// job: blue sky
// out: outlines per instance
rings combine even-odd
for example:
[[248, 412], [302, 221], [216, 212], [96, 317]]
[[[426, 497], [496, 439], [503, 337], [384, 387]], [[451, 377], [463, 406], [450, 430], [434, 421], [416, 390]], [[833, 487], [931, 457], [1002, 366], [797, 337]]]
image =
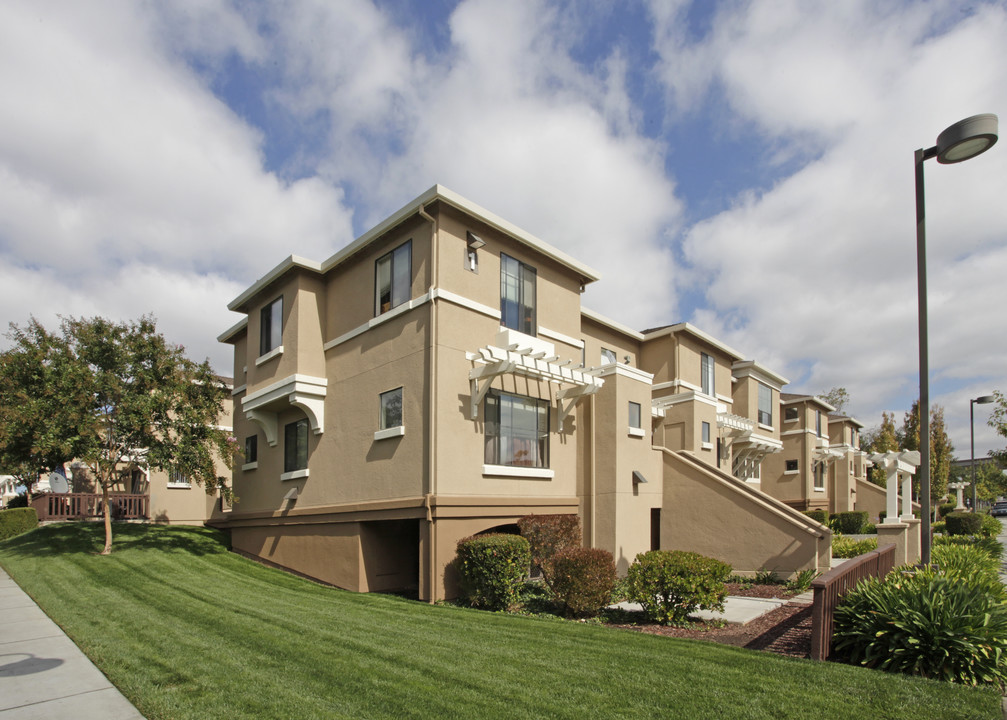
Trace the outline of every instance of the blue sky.
[[[228, 350], [213, 339], [236, 320], [225, 304], [289, 253], [322, 260], [434, 183], [441, 183], [602, 271], [603, 279], [587, 290], [585, 305], [638, 329], [686, 319], [789, 378], [793, 392], [820, 392], [838, 384], [850, 389], [853, 414], [871, 427], [884, 409], [903, 413], [917, 393], [912, 153], [958, 119], [981, 112], [1005, 113], [1007, 94], [1007, 9], [1003, 3], [740, 0], [718, 2], [510, 1], [302, 0], [286, 3], [182, 2], [14, 2], [0, 6], [0, 79], [7, 95], [0, 109], [0, 271], [4, 322], [86, 313], [128, 318], [152, 311], [169, 337], [228, 372]], [[969, 398], [1007, 387], [1007, 333], [1003, 333], [1007, 267], [1007, 145], [960, 166], [927, 165], [932, 399], [945, 407], [959, 456], [967, 454]], [[979, 423], [979, 452], [1004, 444]]]

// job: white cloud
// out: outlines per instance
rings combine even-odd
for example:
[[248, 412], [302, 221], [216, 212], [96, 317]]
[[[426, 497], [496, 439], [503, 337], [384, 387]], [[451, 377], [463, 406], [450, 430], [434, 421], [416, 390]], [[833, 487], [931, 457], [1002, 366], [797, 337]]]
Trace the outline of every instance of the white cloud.
[[[100, 312], [120, 319], [153, 310], [196, 355], [221, 358], [214, 336], [233, 322], [223, 308], [238, 290], [291, 252], [323, 258], [352, 237], [349, 212], [342, 205], [342, 193], [315, 177], [288, 184], [262, 169], [262, 134], [242, 121], [204, 85], [204, 79], [163, 49], [162, 37], [172, 32], [134, 4], [109, 2], [96, 13], [94, 5], [5, 3], [0, 8], [0, 82], [6, 93], [0, 109], [0, 260], [8, 277], [39, 305], [6, 305], [5, 319], [23, 323], [29, 310], [42, 315]], [[31, 290], [39, 281], [71, 277], [79, 290], [60, 306], [57, 296], [40, 301]], [[197, 11], [193, 5], [178, 10], [182, 16], [192, 9], [192, 22], [229, 16], [227, 27], [237, 27], [232, 13]], [[235, 44], [251, 55], [260, 52], [255, 38], [247, 32]], [[213, 32], [202, 39], [190, 36], [196, 49], [212, 41]], [[216, 328], [207, 325], [209, 317], [220, 323]]]
[[[982, 5], [968, 18], [939, 5], [880, 6], [870, 3], [754, 3], [728, 7], [717, 16], [711, 36], [696, 47], [670, 42], [662, 68], [667, 74], [693, 56], [714, 62], [702, 86], [682, 89], [682, 80], [664, 75], [669, 91], [694, 103], [718, 91], [740, 121], [766, 139], [766, 157], [810, 153], [813, 160], [763, 193], [742, 195], [728, 210], [688, 230], [684, 249], [687, 259], [708, 279], [707, 310], [696, 315], [732, 344], [772, 363], [795, 381], [795, 389], [818, 392], [839, 384], [850, 389], [856, 415], [869, 424], [877, 423], [882, 409], [905, 408], [916, 394], [917, 347], [916, 270], [912, 151], [933, 143], [939, 131], [961, 117], [1007, 106], [1007, 68], [1001, 58], [1007, 35], [1007, 13], [1002, 6]], [[1000, 311], [1007, 297], [1002, 281], [1007, 221], [1000, 180], [1007, 174], [1007, 155], [999, 148], [960, 167], [927, 163], [928, 265], [932, 383], [982, 377], [1004, 386], [1007, 336], [989, 329], [1003, 327]], [[951, 427], [961, 432], [961, 397], [958, 390], [944, 398]]]

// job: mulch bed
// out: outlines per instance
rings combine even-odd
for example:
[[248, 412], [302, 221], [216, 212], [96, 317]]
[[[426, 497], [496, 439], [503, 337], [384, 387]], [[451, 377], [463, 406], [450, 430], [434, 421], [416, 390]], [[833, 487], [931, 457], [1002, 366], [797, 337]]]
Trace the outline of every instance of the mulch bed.
[[[745, 625], [729, 625], [703, 621], [695, 621], [688, 627], [672, 627], [641, 623], [614, 624], [615, 627], [662, 636], [703, 640], [801, 658], [810, 657], [811, 637], [811, 604], [791, 603], [777, 608]], [[728, 584], [728, 594], [737, 596], [771, 598], [786, 598], [792, 596], [780, 585], [742, 585]]]

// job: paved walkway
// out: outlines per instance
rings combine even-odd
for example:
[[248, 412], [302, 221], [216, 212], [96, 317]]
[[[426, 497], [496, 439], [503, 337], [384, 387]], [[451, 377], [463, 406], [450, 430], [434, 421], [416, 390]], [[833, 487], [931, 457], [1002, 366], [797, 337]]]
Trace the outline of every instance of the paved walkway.
[[64, 633], [4, 571], [0, 568], [0, 720], [144, 720], [142, 716], [91, 662]]

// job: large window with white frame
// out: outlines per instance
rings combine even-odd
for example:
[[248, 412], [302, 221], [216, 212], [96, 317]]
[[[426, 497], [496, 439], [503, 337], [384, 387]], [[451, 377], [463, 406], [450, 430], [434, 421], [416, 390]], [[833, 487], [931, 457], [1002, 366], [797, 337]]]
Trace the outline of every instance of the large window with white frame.
[[713, 357], [706, 353], [701, 353], [701, 388], [703, 393], [710, 396], [715, 396], [715, 363]]
[[532, 336], [536, 335], [536, 269], [505, 254], [501, 254], [501, 324], [506, 327]]
[[286, 425], [284, 431], [284, 473], [307, 469], [308, 463], [308, 418], [302, 418]]
[[375, 266], [375, 316], [380, 315], [408, 301], [411, 296], [411, 239], [377, 259]]
[[279, 347], [282, 343], [282, 296], [263, 307], [260, 312], [260, 344], [259, 355], [262, 356]]
[[486, 397], [484, 418], [485, 434], [485, 447], [484, 462], [489, 465], [537, 468], [549, 468], [549, 405], [546, 401], [492, 390]]
[[758, 423], [768, 426], [772, 426], [773, 422], [772, 401], [772, 388], [762, 383], [758, 383]]

